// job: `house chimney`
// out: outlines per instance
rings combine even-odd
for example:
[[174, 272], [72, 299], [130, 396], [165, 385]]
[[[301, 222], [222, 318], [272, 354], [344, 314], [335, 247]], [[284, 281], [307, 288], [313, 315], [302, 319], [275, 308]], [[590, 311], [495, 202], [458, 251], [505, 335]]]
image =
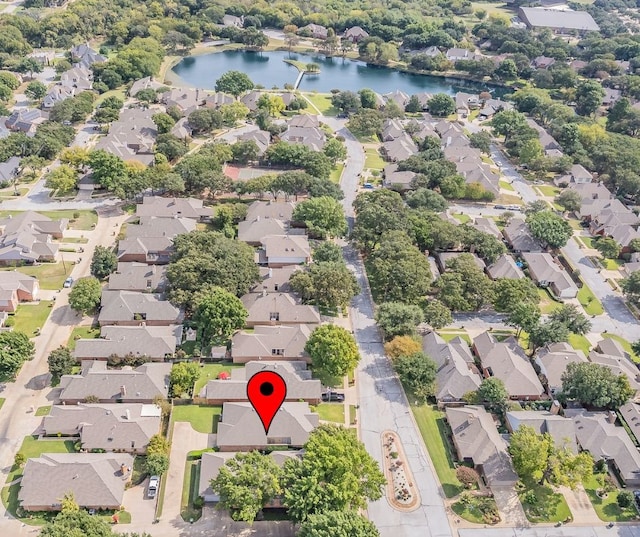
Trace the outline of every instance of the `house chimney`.
[[262, 292], [262, 297], [266, 297], [267, 296], [267, 292], [266, 289], [263, 289]]
[[269, 268], [268, 273], [268, 277], [271, 278], [273, 277], [273, 272], [272, 268]]
[[550, 413], [554, 415], [558, 415], [560, 410], [561, 406], [558, 400], [553, 400], [552, 404], [550, 408]]
[[122, 475], [123, 476], [127, 474], [127, 468], [126, 464], [122, 463], [121, 466], [120, 470]]
[[130, 421], [131, 417], [130, 416], [130, 410], [128, 409], [126, 409], [126, 420], [129, 421]]
[[615, 424], [617, 417], [616, 413], [615, 412], [610, 410], [610, 411], [607, 412], [607, 416], [606, 418], [607, 422], [611, 424]]
[[120, 388], [120, 395], [121, 397], [125, 397], [126, 395], [126, 387], [125, 385], [121, 385]]

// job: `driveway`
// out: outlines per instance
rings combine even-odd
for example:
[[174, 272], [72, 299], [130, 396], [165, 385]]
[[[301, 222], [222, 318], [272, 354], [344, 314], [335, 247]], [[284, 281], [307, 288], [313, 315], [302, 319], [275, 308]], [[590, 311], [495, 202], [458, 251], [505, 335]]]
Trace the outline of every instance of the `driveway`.
[[572, 514], [574, 520], [583, 524], [590, 523], [596, 525], [602, 523], [595, 510], [583, 486], [579, 484], [574, 491], [567, 487], [559, 487], [559, 490], [565, 498]]
[[502, 519], [502, 523], [520, 528], [530, 526], [516, 491], [511, 487], [491, 487], [492, 492]]
[[132, 517], [132, 522], [149, 526], [151, 525], [155, 517], [155, 510], [157, 498], [153, 499], [147, 496], [147, 491], [148, 477], [139, 485], [127, 489], [124, 493], [123, 504]]

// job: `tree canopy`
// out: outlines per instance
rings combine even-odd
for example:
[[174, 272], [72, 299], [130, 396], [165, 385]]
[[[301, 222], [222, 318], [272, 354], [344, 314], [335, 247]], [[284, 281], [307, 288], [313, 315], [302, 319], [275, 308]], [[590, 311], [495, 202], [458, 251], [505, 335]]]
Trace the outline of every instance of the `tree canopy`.
[[201, 344], [206, 345], [212, 344], [217, 345], [225, 344], [234, 332], [244, 327], [248, 314], [247, 310], [241, 300], [231, 293], [220, 287], [213, 287], [198, 295], [193, 320], [197, 323]]
[[312, 333], [305, 346], [305, 350], [311, 358], [314, 371], [325, 377], [342, 377], [355, 368], [360, 358], [358, 348], [354, 338], [349, 332], [340, 326], [327, 324], [317, 327]]
[[573, 233], [571, 226], [564, 218], [550, 211], [546, 210], [527, 215], [526, 220], [532, 235], [547, 244], [553, 248], [560, 248], [566, 245], [567, 242]]
[[342, 207], [338, 201], [331, 197], [327, 196], [321, 196], [304, 201], [296, 206], [292, 218], [293, 220], [304, 222], [312, 235], [322, 239], [330, 237], [340, 237], [347, 231], [347, 224]]
[[74, 284], [69, 295], [69, 303], [70, 307], [80, 313], [87, 313], [95, 310], [99, 305], [101, 300], [102, 288], [99, 280], [94, 277], [79, 278]]
[[562, 398], [569, 400], [573, 399], [586, 406], [616, 410], [630, 399], [634, 392], [630, 386], [628, 378], [623, 374], [617, 375], [609, 367], [590, 362], [568, 364], [562, 376]]
[[4, 331], [0, 333], [0, 373], [7, 376], [12, 376], [17, 373], [24, 362], [32, 359], [34, 353], [35, 347], [27, 335], [22, 332], [16, 331]]
[[91, 275], [99, 279], [103, 279], [110, 275], [117, 267], [118, 260], [116, 255], [112, 249], [98, 245], [95, 249], [93, 255], [90, 269]]
[[254, 84], [246, 73], [239, 71], [229, 71], [216, 80], [215, 89], [219, 92], [228, 93], [237, 97], [241, 94], [254, 88]]
[[310, 515], [306, 521], [302, 523], [298, 532], [298, 537], [379, 537], [379, 533], [374, 524], [364, 517], [356, 512], [352, 511], [331, 511], [319, 514]]

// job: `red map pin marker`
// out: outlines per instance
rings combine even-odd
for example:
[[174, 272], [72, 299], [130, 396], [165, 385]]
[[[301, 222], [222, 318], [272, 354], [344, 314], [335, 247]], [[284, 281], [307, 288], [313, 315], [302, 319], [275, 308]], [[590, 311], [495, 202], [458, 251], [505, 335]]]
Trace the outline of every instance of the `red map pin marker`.
[[286, 397], [287, 389], [285, 381], [279, 374], [272, 371], [262, 371], [253, 375], [249, 380], [247, 386], [247, 395], [250, 402], [260, 418], [267, 435], [273, 419]]

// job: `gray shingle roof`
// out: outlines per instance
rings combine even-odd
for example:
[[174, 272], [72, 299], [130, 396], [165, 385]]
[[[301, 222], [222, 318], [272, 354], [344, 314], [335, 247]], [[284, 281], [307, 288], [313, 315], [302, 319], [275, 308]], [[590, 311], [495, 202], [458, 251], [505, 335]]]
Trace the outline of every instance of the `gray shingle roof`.
[[599, 31], [598, 25], [590, 14], [584, 11], [561, 10], [538, 8], [521, 7], [518, 12], [520, 18], [530, 27], [540, 27], [567, 30], [592, 31]]
[[248, 311], [247, 325], [272, 322], [275, 324], [320, 324], [320, 315], [317, 309], [313, 306], [301, 304], [293, 295], [285, 293], [250, 293], [243, 296], [241, 299]]
[[167, 217], [179, 217], [197, 219], [213, 216], [213, 210], [208, 207], [203, 207], [203, 201], [192, 198], [168, 198], [153, 196], [144, 196], [142, 204], [138, 204], [136, 208], [136, 215], [142, 217], [146, 216]]
[[[311, 333], [311, 328], [305, 325], [289, 326], [282, 325], [280, 326], [256, 326], [253, 332], [240, 331], [233, 336], [231, 351], [234, 361], [246, 361], [246, 358], [255, 359], [271, 359], [275, 358], [284, 359], [306, 359], [307, 355], [304, 350], [307, 341]], [[282, 351], [282, 354], [275, 354], [274, 351]]]
[[120, 466], [133, 467], [133, 457], [127, 454], [93, 453], [49, 453], [28, 460], [25, 466], [18, 498], [22, 507], [28, 510], [32, 508], [38, 509], [47, 506], [60, 506], [61, 500], [66, 493], [73, 492], [75, 501], [82, 507], [92, 507], [119, 508], [122, 503], [125, 485], [130, 477], [130, 472], [122, 475]]
[[158, 295], [129, 291], [119, 291], [103, 290], [100, 313], [98, 319], [100, 324], [116, 324], [120, 322], [130, 322], [134, 321], [162, 323], [167, 325], [180, 323], [182, 319], [182, 313], [168, 301], [161, 300]]
[[512, 431], [518, 430], [520, 426], [525, 425], [534, 428], [539, 434], [549, 433], [558, 447], [566, 447], [574, 453], [578, 452], [576, 442], [575, 425], [572, 419], [545, 411], [511, 411], [506, 413], [507, 420]]
[[167, 279], [166, 277], [167, 267], [159, 265], [147, 265], [146, 263], [130, 262], [119, 262], [116, 271], [109, 276], [108, 290], [115, 290], [140, 291], [163, 291], [167, 284]]

